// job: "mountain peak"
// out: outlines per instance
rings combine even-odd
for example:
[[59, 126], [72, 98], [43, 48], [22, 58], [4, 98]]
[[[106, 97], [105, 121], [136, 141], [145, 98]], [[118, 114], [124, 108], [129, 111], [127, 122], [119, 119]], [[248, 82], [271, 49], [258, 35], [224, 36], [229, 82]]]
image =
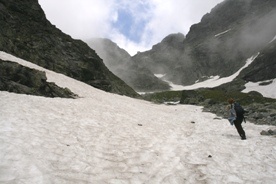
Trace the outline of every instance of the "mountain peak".
[[183, 42], [185, 38], [184, 34], [180, 33], [173, 33], [175, 34], [171, 34], [165, 37], [161, 42], [162, 43], [166, 43], [170, 44], [171, 43]]

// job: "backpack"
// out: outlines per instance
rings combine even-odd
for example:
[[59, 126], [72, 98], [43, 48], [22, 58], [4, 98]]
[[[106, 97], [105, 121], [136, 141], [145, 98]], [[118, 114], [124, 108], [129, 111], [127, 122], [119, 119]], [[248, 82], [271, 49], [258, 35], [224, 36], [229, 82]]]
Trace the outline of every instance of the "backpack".
[[234, 104], [234, 108], [236, 112], [237, 117], [243, 117], [245, 112], [245, 111], [242, 106], [238, 103], [235, 102]]

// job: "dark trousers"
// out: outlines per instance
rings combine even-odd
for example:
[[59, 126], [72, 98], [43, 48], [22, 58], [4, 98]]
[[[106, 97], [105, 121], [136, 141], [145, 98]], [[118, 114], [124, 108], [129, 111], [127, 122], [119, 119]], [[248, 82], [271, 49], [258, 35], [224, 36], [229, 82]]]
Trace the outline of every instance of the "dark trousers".
[[234, 122], [234, 124], [238, 132], [241, 137], [242, 138], [246, 138], [245, 132], [242, 127], [242, 125], [241, 125], [244, 118], [242, 117], [237, 117], [237, 118]]

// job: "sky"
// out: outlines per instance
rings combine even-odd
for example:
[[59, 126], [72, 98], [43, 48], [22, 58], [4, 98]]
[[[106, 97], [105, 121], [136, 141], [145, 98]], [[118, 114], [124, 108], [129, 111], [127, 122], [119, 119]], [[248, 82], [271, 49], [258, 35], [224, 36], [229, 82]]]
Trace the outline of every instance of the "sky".
[[85, 40], [97, 37], [108, 38], [133, 55], [140, 51], [148, 50], [155, 44], [160, 42], [166, 36], [173, 33], [179, 33], [187, 34], [191, 25], [200, 22], [202, 16], [211, 11], [211, 9], [224, 0], [165, 0], [81, 0], [39, 0], [48, 20], [64, 32], [72, 36], [73, 38]]
[[53, 82], [60, 87], [67, 88], [80, 97], [75, 99], [50, 98], [0, 91], [0, 156], [1, 160], [0, 169], [0, 183], [33, 183], [37, 184], [60, 183], [72, 184], [77, 183], [160, 183], [164, 184], [201, 183], [259, 183], [274, 184], [276, 177], [276, 137], [259, 135], [262, 130], [276, 129], [275, 127], [266, 125], [256, 125], [248, 121], [243, 125], [247, 136], [247, 140], [241, 140], [234, 126], [231, 126], [228, 120], [211, 113], [202, 111], [202, 107], [187, 105], [164, 105], [105, 92], [61, 74], [46, 69], [32, 63], [13, 56], [4, 52], [0, 52], [0, 59], [18, 63], [21, 65], [45, 72], [48, 82]]

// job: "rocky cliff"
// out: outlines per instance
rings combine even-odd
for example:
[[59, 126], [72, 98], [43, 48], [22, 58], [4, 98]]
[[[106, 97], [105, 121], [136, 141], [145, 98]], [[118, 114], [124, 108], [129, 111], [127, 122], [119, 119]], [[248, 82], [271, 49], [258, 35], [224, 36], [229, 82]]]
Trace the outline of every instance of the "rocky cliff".
[[137, 93], [120, 79], [108, 70], [102, 61], [102, 59], [85, 43], [79, 40], [75, 40], [63, 33], [49, 22], [46, 17], [37, 0], [28, 0], [12, 1], [0, 0], [0, 23], [1, 27], [0, 32], [0, 50], [7, 52], [16, 56], [34, 63], [46, 68], [66, 75], [86, 83], [97, 88], [110, 92], [130, 96], [137, 96]]

